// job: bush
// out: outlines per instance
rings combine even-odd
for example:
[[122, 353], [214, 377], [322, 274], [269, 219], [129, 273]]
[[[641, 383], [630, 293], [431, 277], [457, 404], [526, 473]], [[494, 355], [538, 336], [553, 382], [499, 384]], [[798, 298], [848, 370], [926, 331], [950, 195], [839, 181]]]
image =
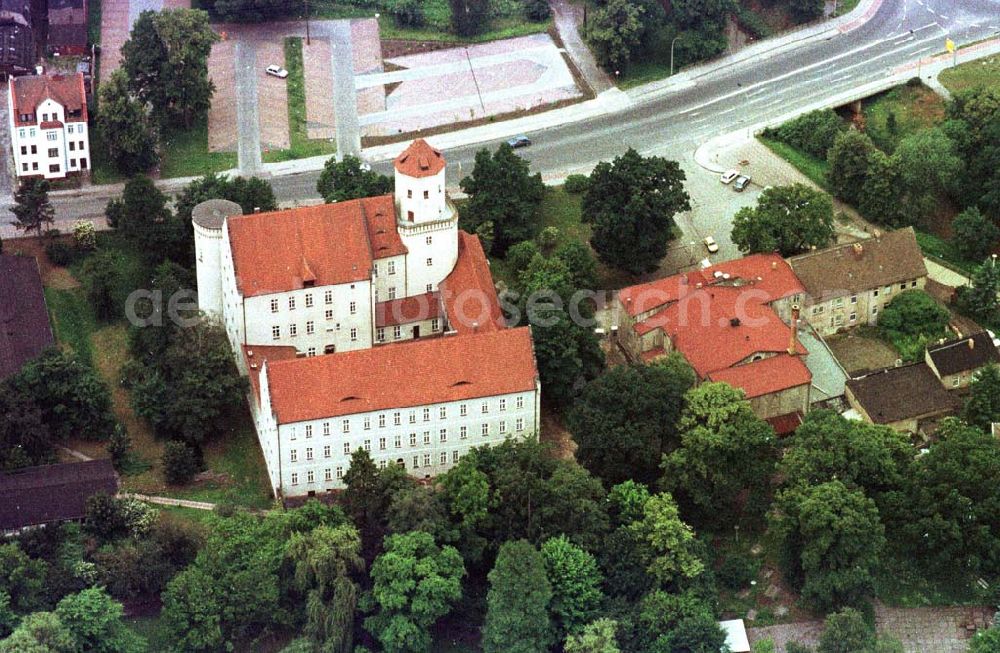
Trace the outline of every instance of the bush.
[[197, 453], [194, 448], [181, 441], [171, 441], [166, 444], [162, 458], [164, 478], [170, 485], [182, 485], [188, 483], [198, 473], [200, 466]]
[[524, 0], [524, 8], [525, 14], [529, 20], [536, 22], [541, 22], [545, 21], [549, 18], [551, 11], [547, 0]]
[[47, 257], [52, 264], [61, 267], [65, 267], [73, 263], [77, 257], [77, 251], [69, 244], [62, 242], [50, 242], [45, 247], [45, 252]]
[[389, 0], [386, 6], [387, 11], [392, 15], [397, 25], [403, 27], [422, 27], [425, 23], [425, 17], [423, 7], [421, 0]]
[[569, 193], [574, 194], [583, 194], [588, 190], [589, 184], [589, 177], [581, 174], [573, 174], [568, 176], [567, 176], [564, 182], [564, 190]]
[[121, 424], [117, 424], [107, 444], [106, 448], [111, 458], [113, 466], [117, 471], [121, 471], [127, 459], [131, 446], [130, 438], [126, 430]]
[[749, 586], [751, 581], [755, 580], [760, 568], [759, 562], [753, 558], [742, 554], [732, 554], [725, 558], [717, 573], [717, 579], [726, 588], [733, 591], [741, 590]]
[[506, 256], [506, 260], [509, 268], [515, 275], [520, 275], [528, 266], [534, 257], [540, 254], [539, 248], [534, 241], [524, 241], [509, 248]]
[[817, 158], [824, 159], [837, 134], [845, 128], [844, 123], [834, 111], [830, 109], [812, 111], [787, 122], [772, 130], [765, 130], [764, 136], [774, 138], [806, 153]]
[[554, 226], [550, 226], [543, 229], [538, 236], [538, 243], [543, 251], [548, 252], [554, 248], [558, 242], [560, 233], [558, 228]]

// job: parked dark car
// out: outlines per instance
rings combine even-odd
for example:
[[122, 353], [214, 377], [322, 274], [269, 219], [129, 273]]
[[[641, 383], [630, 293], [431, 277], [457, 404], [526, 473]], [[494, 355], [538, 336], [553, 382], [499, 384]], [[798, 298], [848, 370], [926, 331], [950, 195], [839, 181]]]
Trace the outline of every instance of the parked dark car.
[[518, 135], [508, 140], [507, 142], [510, 147], [514, 149], [530, 146], [532, 143], [528, 137], [524, 135]]

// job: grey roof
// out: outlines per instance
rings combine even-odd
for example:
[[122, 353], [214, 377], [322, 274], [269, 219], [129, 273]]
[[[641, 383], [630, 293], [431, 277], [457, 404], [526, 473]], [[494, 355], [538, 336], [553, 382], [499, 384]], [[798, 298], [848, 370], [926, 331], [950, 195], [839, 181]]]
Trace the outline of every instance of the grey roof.
[[975, 370], [992, 363], [1000, 363], [1000, 353], [994, 345], [990, 336], [987, 332], [983, 331], [967, 337], [928, 347], [927, 351], [935, 367], [941, 376], [947, 376], [961, 372]]
[[865, 240], [804, 254], [788, 259], [790, 265], [808, 293], [814, 297], [833, 297], [864, 291], [882, 286], [916, 279], [928, 275], [912, 226]]
[[0, 381], [19, 371], [24, 364], [37, 356], [54, 342], [37, 263], [33, 257], [14, 256], [0, 254]]
[[846, 381], [846, 386], [874, 423], [885, 424], [908, 419], [932, 417], [956, 410], [959, 406], [958, 400], [944, 388], [939, 380], [925, 363], [921, 362], [898, 367], [887, 368], [870, 373], [863, 377]]
[[0, 473], [0, 495], [3, 499], [0, 503], [0, 530], [16, 530], [24, 527], [68, 520], [82, 519], [85, 515], [87, 498], [99, 492], [115, 495], [118, 489], [118, 477], [109, 459], [31, 467]]
[[192, 219], [195, 224], [207, 229], [221, 229], [223, 225], [225, 218], [229, 217], [243, 215], [242, 207], [238, 203], [223, 199], [212, 199], [200, 203], [192, 209]]

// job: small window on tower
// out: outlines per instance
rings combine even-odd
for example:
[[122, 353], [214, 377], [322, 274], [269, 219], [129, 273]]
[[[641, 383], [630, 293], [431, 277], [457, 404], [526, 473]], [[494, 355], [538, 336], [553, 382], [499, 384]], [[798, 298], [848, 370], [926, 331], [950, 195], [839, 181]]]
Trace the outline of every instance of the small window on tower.
[[407, 196], [408, 198], [412, 198], [412, 189], [408, 189], [407, 192]]
[[412, 211], [408, 211], [407, 214], [407, 218], [409, 222], [413, 222], [414, 220], [414, 212]]
[[423, 198], [425, 199], [429, 199], [429, 191], [425, 190], [424, 192], [423, 190]]

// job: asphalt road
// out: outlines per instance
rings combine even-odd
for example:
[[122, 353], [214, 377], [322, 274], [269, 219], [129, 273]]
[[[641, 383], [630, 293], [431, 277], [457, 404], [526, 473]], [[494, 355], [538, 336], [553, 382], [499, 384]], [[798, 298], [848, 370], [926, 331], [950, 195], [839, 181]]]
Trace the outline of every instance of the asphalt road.
[[[777, 114], [790, 113], [887, 75], [891, 69], [944, 50], [945, 39], [950, 36], [959, 46], [1000, 34], [1000, 0], [884, 0], [874, 15], [859, 28], [776, 53], [751, 65], [733, 65], [693, 79], [693, 84], [645, 102], [639, 101], [624, 111], [528, 134], [535, 144], [518, 152], [532, 163], [532, 170], [555, 176], [590, 167], [598, 161], [610, 159], [630, 146], [645, 154], [655, 154], [675, 159], [687, 157], [699, 144], [712, 137], [761, 122]], [[279, 202], [317, 198], [315, 186], [318, 171], [271, 178]], [[102, 215], [107, 197], [84, 196], [54, 200], [58, 221]], [[458, 177], [471, 171], [476, 150], [496, 145], [500, 141], [447, 149], [449, 186], [457, 185]], [[389, 174], [391, 162], [372, 164], [375, 169]]]

